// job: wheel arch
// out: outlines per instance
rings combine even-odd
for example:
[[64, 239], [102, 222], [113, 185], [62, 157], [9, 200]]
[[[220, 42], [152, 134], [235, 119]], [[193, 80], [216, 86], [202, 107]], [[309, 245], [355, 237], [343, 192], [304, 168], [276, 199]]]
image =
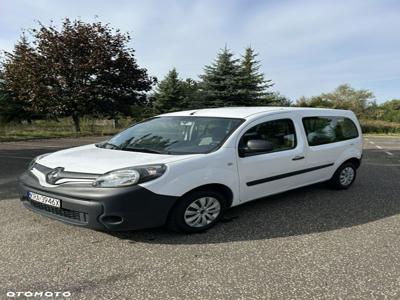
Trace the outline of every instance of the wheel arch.
[[227, 186], [223, 184], [217, 183], [209, 183], [211, 184], [207, 184], [199, 186], [187, 192], [180, 197], [181, 198], [193, 192], [201, 190], [212, 190], [221, 193], [224, 197], [227, 203], [226, 204], [228, 209], [232, 204], [233, 198], [233, 191]]
[[174, 204], [169, 210], [167, 220], [168, 220], [171, 214], [171, 213], [178, 204], [180, 200], [181, 199], [187, 195], [196, 191], [203, 190], [211, 190], [216, 191], [222, 194], [226, 200], [226, 204], [227, 208], [231, 207], [233, 200], [233, 191], [227, 186], [223, 184], [217, 183], [209, 183], [211, 184], [207, 184], [199, 186], [188, 191], [182, 195], [176, 200]]
[[361, 163], [361, 158], [359, 158], [355, 156], [351, 156], [349, 157], [348, 157], [342, 161], [337, 163], [331, 174], [329, 179], [327, 180], [331, 180], [333, 177], [343, 164], [348, 163], [352, 163], [355, 167], [357, 169], [360, 167]]
[[361, 163], [361, 159], [356, 157], [351, 157], [353, 158], [350, 158], [344, 161], [339, 167], [345, 163], [348, 163], [349, 162], [353, 164], [356, 168], [357, 170], [360, 167]]

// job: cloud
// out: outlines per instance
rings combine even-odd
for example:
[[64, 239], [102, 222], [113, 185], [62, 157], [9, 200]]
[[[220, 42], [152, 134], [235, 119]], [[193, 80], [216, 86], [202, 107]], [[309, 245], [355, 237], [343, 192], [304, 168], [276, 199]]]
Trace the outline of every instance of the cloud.
[[293, 1], [289, 0], [275, 1], [230, 1], [226, 0], [178, 1], [52, 1], [48, 0], [22, 1], [3, 0], [0, 5], [0, 49], [10, 50], [21, 32], [21, 28], [35, 27], [35, 19], [47, 24], [53, 19], [57, 24], [63, 17], [80, 18], [85, 21], [93, 21], [96, 14], [101, 20], [132, 34], [133, 38], [132, 45], [135, 49], [139, 64], [148, 68], [149, 72], [162, 78], [170, 68], [176, 67], [183, 77], [196, 77], [202, 73], [203, 67], [214, 59], [217, 51], [226, 44], [237, 54], [241, 54], [246, 46], [251, 45], [259, 52], [265, 74], [276, 83], [275, 89], [294, 99], [304, 95], [309, 96], [334, 89], [337, 85], [347, 82], [358, 88], [368, 88], [374, 91], [380, 101], [400, 96], [400, 80], [398, 71], [400, 67], [400, 4], [394, 0], [375, 0], [325, 1], [315, 0]]

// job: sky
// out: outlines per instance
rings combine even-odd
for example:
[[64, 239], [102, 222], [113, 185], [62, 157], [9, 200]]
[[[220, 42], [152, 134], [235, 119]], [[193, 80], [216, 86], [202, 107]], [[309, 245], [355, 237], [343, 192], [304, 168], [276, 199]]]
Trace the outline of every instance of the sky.
[[202, 74], [204, 66], [211, 63], [219, 50], [226, 45], [239, 57], [247, 46], [251, 46], [258, 52], [264, 74], [275, 83], [273, 89], [294, 100], [302, 96], [311, 96], [334, 90], [339, 84], [348, 83], [359, 89], [369, 89], [374, 93], [378, 102], [400, 98], [400, 0], [394, 0], [282, 0], [278, 1], [244, 0], [161, 0], [157, 1], [83, 0], [0, 0], [0, 50], [11, 50], [24, 29], [37, 27], [37, 20], [47, 25], [52, 21], [58, 25], [64, 17], [80, 19], [87, 22], [99, 20], [132, 35], [130, 46], [135, 49], [139, 65], [148, 69], [149, 74], [162, 79], [171, 68], [176, 67], [181, 77], [198, 79], [198, 75]]

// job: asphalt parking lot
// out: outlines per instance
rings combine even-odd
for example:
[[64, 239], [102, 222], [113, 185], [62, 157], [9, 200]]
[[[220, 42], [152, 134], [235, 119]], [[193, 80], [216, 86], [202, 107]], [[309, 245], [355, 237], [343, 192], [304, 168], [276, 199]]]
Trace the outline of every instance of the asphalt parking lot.
[[37, 215], [23, 208], [17, 198], [16, 179], [35, 155], [75, 145], [101, 140], [97, 138], [69, 139], [0, 143], [0, 299], [5, 299], [8, 291], [67, 291], [71, 293], [70, 299], [329, 299], [400, 299], [400, 138], [368, 137], [365, 141], [364, 159], [355, 184], [347, 191], [332, 191], [322, 183], [253, 202], [230, 210], [225, 221], [206, 233], [193, 235], [178, 235], [162, 228], [117, 234], [104, 233], [71, 226]]

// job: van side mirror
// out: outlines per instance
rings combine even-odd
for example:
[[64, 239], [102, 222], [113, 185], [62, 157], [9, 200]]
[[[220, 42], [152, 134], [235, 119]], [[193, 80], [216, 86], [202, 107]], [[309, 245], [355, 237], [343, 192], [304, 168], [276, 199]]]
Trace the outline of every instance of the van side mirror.
[[273, 150], [273, 145], [271, 142], [264, 140], [249, 140], [246, 145], [246, 146], [243, 150], [245, 157], [246, 155], [247, 154], [253, 154], [269, 152]]

